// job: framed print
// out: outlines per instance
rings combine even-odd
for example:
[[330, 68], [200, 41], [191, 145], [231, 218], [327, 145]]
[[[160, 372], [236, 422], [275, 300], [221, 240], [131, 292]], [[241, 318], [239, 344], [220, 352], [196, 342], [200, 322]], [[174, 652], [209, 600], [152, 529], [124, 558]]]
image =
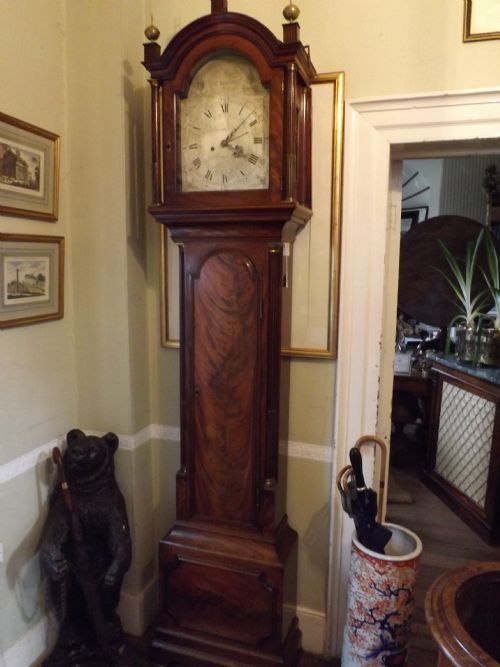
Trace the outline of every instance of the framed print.
[[500, 39], [500, 0], [464, 0], [464, 19], [463, 42], [472, 41]]
[[59, 143], [59, 137], [52, 133], [1, 113], [0, 114], [0, 214], [38, 219], [46, 221], [56, 221], [58, 216]]
[[21, 235], [0, 233], [0, 329], [30, 324], [38, 322], [62, 318], [64, 309], [64, 238], [55, 236]]
[[[336, 359], [339, 279], [340, 273], [340, 244], [342, 169], [344, 73], [319, 74], [312, 86], [313, 133], [312, 144], [312, 158], [315, 176], [313, 180], [313, 217], [298, 234], [290, 250], [290, 257], [283, 257], [288, 287], [283, 289], [282, 312], [282, 355], [288, 357], [319, 358]], [[163, 347], [179, 348], [179, 249], [171, 239], [165, 227], [161, 225], [160, 285], [161, 301], [161, 343]]]

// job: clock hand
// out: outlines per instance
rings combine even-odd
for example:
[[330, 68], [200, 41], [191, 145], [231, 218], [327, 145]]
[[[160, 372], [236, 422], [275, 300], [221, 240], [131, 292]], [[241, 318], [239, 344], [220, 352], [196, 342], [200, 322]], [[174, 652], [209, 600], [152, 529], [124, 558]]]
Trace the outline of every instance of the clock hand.
[[234, 137], [231, 137], [228, 142], [229, 144], [229, 141], [234, 141], [239, 138], [248, 134], [248, 131], [241, 133], [238, 135]]
[[238, 131], [240, 127], [242, 127], [249, 117], [255, 113], [252, 109], [252, 111], [233, 129], [223, 142], [221, 142], [221, 145], [228, 145], [226, 144], [233, 140], [233, 135]]
[[227, 138], [221, 141], [221, 145], [222, 147], [226, 147], [236, 151], [237, 149], [240, 153], [242, 152], [242, 148], [241, 147], [237, 145], [235, 146], [231, 143], [230, 142], [234, 141], [239, 138], [248, 134], [248, 130], [236, 136], [231, 139]]

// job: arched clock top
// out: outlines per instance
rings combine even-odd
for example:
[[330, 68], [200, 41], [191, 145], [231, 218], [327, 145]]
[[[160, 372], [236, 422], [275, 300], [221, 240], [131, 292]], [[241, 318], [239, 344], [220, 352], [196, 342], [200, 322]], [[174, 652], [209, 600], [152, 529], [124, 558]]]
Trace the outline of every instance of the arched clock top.
[[196, 48], [190, 50], [182, 64], [177, 70], [176, 74], [172, 81], [172, 90], [183, 98], [187, 95], [193, 79], [202, 67], [215, 58], [226, 56], [238, 57], [249, 62], [258, 73], [262, 86], [270, 87], [273, 76], [273, 70], [268, 64], [262, 53], [254, 43], [250, 42], [246, 43], [236, 42], [232, 45], [228, 45], [227, 40], [222, 37], [214, 37], [198, 44]]
[[[255, 19], [235, 12], [219, 11], [200, 18], [189, 24], [173, 37], [162, 53], [158, 43], [145, 44], [145, 58], [143, 63], [150, 72], [153, 79], [168, 80], [176, 78], [180, 66], [184, 68], [187, 60], [195, 60], [211, 52], [220, 42], [227, 46], [230, 39], [234, 50], [251, 56], [259, 70], [264, 81], [266, 67], [286, 67], [291, 61], [295, 63], [308, 86], [317, 75], [309, 57], [309, 51], [300, 42], [298, 23], [291, 23], [284, 25], [284, 40], [280, 41], [267, 27]], [[192, 52], [197, 53], [196, 57], [192, 56]]]

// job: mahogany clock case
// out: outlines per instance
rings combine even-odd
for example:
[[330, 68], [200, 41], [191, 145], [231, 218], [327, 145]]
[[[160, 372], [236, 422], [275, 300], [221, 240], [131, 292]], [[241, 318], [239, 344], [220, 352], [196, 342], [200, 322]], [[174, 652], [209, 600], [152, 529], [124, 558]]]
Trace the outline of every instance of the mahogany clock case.
[[[310, 84], [317, 75], [299, 38], [297, 24], [286, 25], [284, 41], [279, 41], [267, 28], [250, 17], [228, 12], [224, 0], [212, 0], [212, 13], [186, 26], [161, 53], [158, 43], [145, 44], [145, 65], [151, 75], [154, 204], [148, 209], [157, 221], [167, 226], [180, 251], [181, 467], [176, 477], [177, 509], [174, 527], [160, 543], [160, 616], [153, 640], [152, 657], [155, 664], [222, 665], [249, 666], [294, 665], [299, 661], [300, 635], [296, 620], [284, 622], [283, 605], [286, 593], [294, 606], [296, 534], [290, 527], [278, 491], [278, 433], [283, 229], [302, 225], [311, 215], [311, 153]], [[185, 98], [196, 75], [207, 62], [229, 52], [248, 61], [269, 93], [269, 178], [260, 188], [183, 191], [179, 117], [181, 100]], [[235, 135], [230, 126], [227, 139]]]

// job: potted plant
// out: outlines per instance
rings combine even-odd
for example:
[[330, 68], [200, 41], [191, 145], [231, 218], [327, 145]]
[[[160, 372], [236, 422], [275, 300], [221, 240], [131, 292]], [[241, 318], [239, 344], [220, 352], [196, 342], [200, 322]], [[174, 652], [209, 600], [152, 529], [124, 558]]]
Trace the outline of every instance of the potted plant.
[[[489, 234], [483, 229], [478, 235], [476, 241], [467, 243], [465, 261], [463, 265], [442, 241], [438, 241], [450, 270], [449, 274], [437, 269], [450, 286], [458, 302], [460, 312], [450, 321], [447, 340], [447, 352], [449, 348], [450, 333], [451, 328], [455, 326], [455, 354], [460, 361], [476, 363], [490, 363], [490, 356], [488, 351], [491, 347], [490, 341], [494, 327], [486, 326], [488, 319], [487, 313], [493, 300], [500, 302], [500, 275], [495, 247]], [[477, 271], [478, 254], [485, 236], [488, 240], [486, 244], [490, 276], [483, 271], [487, 286], [483, 289], [479, 289], [474, 281]], [[497, 319], [500, 326], [500, 319]]]
[[495, 316], [492, 320], [492, 326], [488, 328], [488, 339], [485, 344], [482, 356], [482, 363], [494, 366], [500, 366], [500, 271], [498, 253], [489, 228], [484, 235], [487, 261], [488, 267], [488, 271], [483, 271], [483, 275], [490, 295], [494, 305]]

